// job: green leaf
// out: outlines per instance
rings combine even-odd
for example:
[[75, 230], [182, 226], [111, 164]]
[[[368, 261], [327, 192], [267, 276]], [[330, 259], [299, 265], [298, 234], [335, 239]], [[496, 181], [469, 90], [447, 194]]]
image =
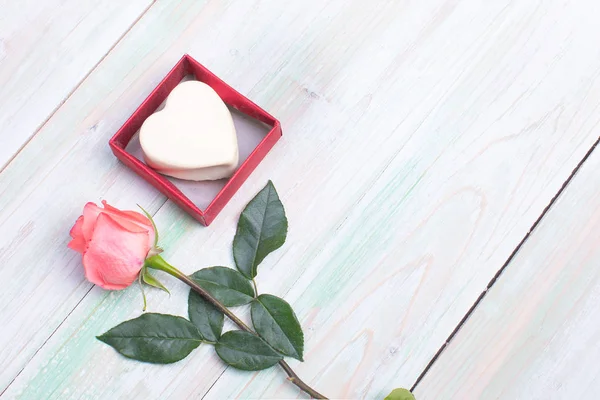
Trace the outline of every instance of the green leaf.
[[218, 266], [199, 270], [189, 277], [207, 291], [223, 304], [228, 307], [238, 306], [250, 303], [254, 297], [254, 291], [249, 281], [244, 278], [238, 271], [225, 267]]
[[148, 267], [143, 267], [141, 272], [143, 281], [147, 284], [151, 286], [162, 290], [170, 294], [169, 290], [156, 278], [152, 275], [150, 273], [147, 268]]
[[402, 388], [397, 388], [392, 391], [388, 396], [386, 396], [384, 400], [416, 400], [414, 396], [409, 390]]
[[111, 346], [126, 357], [145, 362], [163, 364], [173, 363], [184, 358], [201, 343], [202, 338], [194, 325], [186, 319], [171, 315], [148, 313], [136, 318], [122, 323], [96, 338]]
[[241, 214], [239, 220], [235, 237], [233, 243], [233, 255], [238, 270], [248, 279], [253, 279], [257, 274], [257, 267], [268, 254], [282, 246], [286, 239], [288, 224], [283, 206], [271, 181], [269, 181], [265, 187], [251, 200]]
[[220, 358], [229, 365], [241, 370], [254, 371], [265, 369], [274, 365], [284, 358], [274, 350], [259, 337], [251, 333], [237, 330], [239, 331], [229, 331], [222, 335], [222, 336], [215, 346], [215, 349]]
[[252, 302], [251, 309], [252, 321], [257, 333], [272, 347], [280, 353], [297, 359], [303, 361], [303, 353], [304, 339], [302, 329], [298, 320], [291, 306], [284, 300], [275, 296], [266, 294], [261, 294], [257, 299]]
[[224, 322], [224, 315], [213, 306], [205, 300], [198, 294], [191, 289], [188, 298], [188, 312], [190, 320], [197, 328], [201, 335], [205, 340], [213, 343], [218, 341], [222, 333]]

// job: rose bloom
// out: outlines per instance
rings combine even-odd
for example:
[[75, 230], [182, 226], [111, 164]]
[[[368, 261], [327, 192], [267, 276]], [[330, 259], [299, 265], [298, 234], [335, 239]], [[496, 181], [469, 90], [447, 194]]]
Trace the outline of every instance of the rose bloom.
[[70, 232], [72, 239], [68, 245], [72, 249], [81, 253], [86, 278], [91, 282], [105, 289], [114, 290], [124, 289], [133, 283], [137, 277], [149, 252], [154, 246], [154, 231], [151, 221], [145, 216], [135, 211], [123, 211], [113, 207], [102, 201], [104, 208], [99, 207], [95, 204], [90, 202], [85, 205], [83, 213], [77, 220]]

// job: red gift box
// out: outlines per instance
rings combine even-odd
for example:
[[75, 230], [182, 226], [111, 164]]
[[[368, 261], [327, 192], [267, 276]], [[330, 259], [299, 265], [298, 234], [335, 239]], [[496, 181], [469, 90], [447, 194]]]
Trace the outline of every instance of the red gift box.
[[[282, 135], [281, 127], [279, 121], [231, 87], [187, 54], [182, 58], [110, 140], [109, 145], [117, 158], [205, 226], [210, 224]], [[240, 164], [233, 176], [228, 179], [217, 181], [191, 182], [163, 176], [144, 163], [137, 134], [143, 122], [160, 107], [173, 89], [188, 75], [211, 86], [232, 111], [240, 149]]]

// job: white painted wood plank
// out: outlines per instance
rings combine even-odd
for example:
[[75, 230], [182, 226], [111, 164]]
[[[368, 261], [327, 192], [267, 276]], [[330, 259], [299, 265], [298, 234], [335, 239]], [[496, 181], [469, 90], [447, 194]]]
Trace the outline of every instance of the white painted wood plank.
[[0, 0], [0, 170], [20, 149], [93, 68], [147, 8], [152, 0], [134, 0], [125, 2], [117, 0]]
[[548, 399], [600, 399], [600, 344], [597, 339], [600, 334], [600, 310], [598, 304], [600, 293], [600, 180], [600, 148], [597, 148], [511, 263], [418, 386], [416, 393], [419, 399]]
[[[26, 175], [27, 191], [43, 199], [55, 184], [75, 179], [74, 166], [87, 158], [93, 165], [77, 172], [88, 182], [76, 193], [58, 194], [52, 217], [36, 215], [54, 228], [36, 238], [25, 238], [9, 261], [9, 270], [16, 271], [26, 251], [56, 236], [64, 241], [32, 257], [44, 271], [66, 258], [71, 277], [62, 288], [84, 285], [76, 257], [64, 249], [66, 233], [81, 203], [93, 196], [102, 196], [122, 206], [137, 200], [143, 204], [157, 198], [141, 183], [130, 188], [135, 178], [115, 162], [102, 146], [117, 126], [185, 50], [283, 120], [284, 138], [210, 228], [203, 229], [169, 203], [157, 214], [169, 260], [186, 271], [217, 264], [231, 265], [230, 247], [238, 211], [269, 178], [273, 178], [287, 207], [290, 224], [289, 244], [262, 265], [258, 289], [283, 296], [294, 305], [306, 331], [306, 363], [293, 363], [302, 377], [331, 397], [380, 397], [395, 386], [410, 386], [594, 141], [600, 102], [599, 57], [590, 38], [600, 30], [593, 17], [598, 5], [592, 1], [496, 2], [483, 5], [473, 1], [380, 2], [366, 9], [363, 2], [315, 2], [292, 4], [267, 0], [257, 4], [200, 4], [190, 1], [174, 3], [158, 1], [50, 122], [0, 178], [16, 187], [16, 176]], [[225, 370], [207, 345], [181, 364], [158, 366], [130, 362], [93, 338], [122, 320], [140, 314], [137, 289], [108, 294], [94, 287], [7, 390], [6, 395], [27, 398], [195, 397], [203, 395], [220, 376], [207, 398], [284, 398], [300, 396], [278, 370], [254, 374]], [[50, 276], [36, 281], [12, 304], [28, 299], [37, 284], [53, 295], [52, 305], [63, 312], [77, 302], [51, 286], [60, 278]], [[152, 293], [151, 311], [184, 313], [185, 289], [172, 281], [173, 298]], [[0, 219], [18, 228], [36, 201], [22, 203], [22, 195], [0, 210]], [[57, 132], [75, 121], [103, 121], [89, 137], [60, 137]], [[49, 161], [34, 158], [39, 150], [52, 143], [57, 154]], [[21, 326], [7, 330], [20, 344], [32, 338]], [[41, 188], [34, 172], [57, 165]]]

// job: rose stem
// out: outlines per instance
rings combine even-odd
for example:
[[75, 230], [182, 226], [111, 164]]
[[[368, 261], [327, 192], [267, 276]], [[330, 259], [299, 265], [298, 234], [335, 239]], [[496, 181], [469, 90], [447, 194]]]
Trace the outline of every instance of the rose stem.
[[[158, 255], [154, 255], [146, 260], [146, 265], [151, 268], [163, 271], [177, 278], [186, 284], [236, 324], [242, 330], [257, 335], [254, 331], [214, 297], [186, 275], [166, 262], [163, 258]], [[288, 380], [315, 399], [328, 399], [313, 389], [300, 379], [298, 376], [283, 359], [278, 363], [288, 376]]]

